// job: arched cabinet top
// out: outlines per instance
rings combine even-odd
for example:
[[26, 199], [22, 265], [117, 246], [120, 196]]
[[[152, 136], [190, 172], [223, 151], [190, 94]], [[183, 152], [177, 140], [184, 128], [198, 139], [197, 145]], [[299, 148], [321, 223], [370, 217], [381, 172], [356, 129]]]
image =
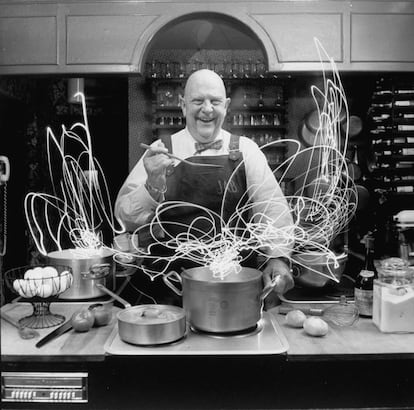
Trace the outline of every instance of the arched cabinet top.
[[201, 11], [182, 14], [177, 14], [165, 16], [161, 15], [157, 16], [151, 24], [145, 29], [135, 45], [132, 61], [132, 66], [136, 68], [137, 72], [144, 73], [145, 67], [146, 57], [154, 42], [158, 34], [166, 27], [185, 21], [195, 19], [209, 18], [213, 17], [217, 19], [222, 19], [230, 24], [233, 23], [245, 28], [246, 32], [251, 32], [260, 44], [265, 56], [268, 66], [269, 71], [278, 71], [281, 67], [277, 54], [276, 46], [267, 32], [252, 16], [241, 12], [230, 13], [214, 12], [210, 9], [206, 12]]

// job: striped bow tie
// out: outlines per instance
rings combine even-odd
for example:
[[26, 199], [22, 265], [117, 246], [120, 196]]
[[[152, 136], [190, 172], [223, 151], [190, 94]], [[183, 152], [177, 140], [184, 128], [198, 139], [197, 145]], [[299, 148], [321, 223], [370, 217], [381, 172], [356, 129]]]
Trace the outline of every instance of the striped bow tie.
[[209, 149], [218, 150], [223, 146], [223, 140], [219, 139], [221, 140], [217, 140], [210, 142], [206, 143], [196, 142], [195, 144], [196, 154], [200, 153]]

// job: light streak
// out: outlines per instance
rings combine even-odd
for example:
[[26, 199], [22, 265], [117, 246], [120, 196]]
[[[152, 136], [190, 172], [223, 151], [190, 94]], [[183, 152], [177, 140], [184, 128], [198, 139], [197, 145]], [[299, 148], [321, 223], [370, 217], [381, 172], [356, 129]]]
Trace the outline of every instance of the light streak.
[[[322, 89], [312, 86], [311, 93], [319, 114], [319, 125], [313, 146], [303, 149], [297, 140], [284, 139], [268, 143], [260, 148], [264, 149], [281, 144], [289, 144], [294, 153], [277, 167], [269, 177], [279, 176], [279, 183], [283, 182], [294, 168], [295, 162], [308, 157], [308, 164], [305, 170], [292, 181], [305, 181], [294, 194], [282, 199], [272, 193], [266, 201], [258, 202], [254, 200], [256, 193], [266, 181], [249, 187], [228, 220], [223, 219], [232, 179], [239, 169], [235, 169], [225, 188], [220, 214], [193, 203], [175, 201], [167, 201], [159, 205], [151, 221], [137, 229], [133, 234], [149, 231], [153, 241], [146, 250], [133, 243], [129, 250], [112, 248], [115, 260], [122, 265], [140, 267], [151, 279], [166, 274], [171, 264], [178, 260], [186, 259], [200, 265], [209, 267], [213, 276], [222, 279], [231, 273], [240, 271], [244, 261], [253, 253], [268, 258], [272, 251], [301, 265], [300, 256], [307, 255], [309, 261], [314, 254], [316, 261], [325, 258], [329, 274], [324, 274], [307, 266], [316, 273], [338, 282], [330, 267], [337, 267], [343, 255], [336, 255], [330, 248], [331, 240], [345, 230], [356, 209], [356, 188], [348, 173], [345, 156], [348, 141], [349, 115], [345, 93], [334, 62], [324, 50], [319, 41], [314, 39], [321, 61], [330, 61], [331, 79], [323, 69], [324, 85]], [[59, 141], [49, 128], [47, 134], [50, 175], [54, 187], [58, 187], [53, 195], [30, 193], [25, 200], [25, 211], [30, 231], [41, 253], [47, 254], [47, 240], [51, 241], [57, 249], [62, 250], [62, 238], [66, 233], [77, 250], [84, 252], [94, 252], [105, 247], [99, 230], [104, 222], [117, 234], [125, 232], [120, 221], [121, 229], [116, 229], [112, 216], [112, 207], [103, 171], [92, 154], [92, 145], [86, 115], [85, 97], [80, 93], [82, 100], [84, 123], [77, 123], [69, 129], [62, 127], [62, 134]], [[172, 221], [164, 222], [164, 214], [181, 207], [200, 211], [202, 215], [188, 225]], [[52, 173], [51, 147], [57, 148], [62, 164], [62, 181]], [[66, 146], [70, 141], [82, 149], [77, 157], [66, 153]], [[287, 227], [280, 222], [287, 213], [293, 215], [293, 223]], [[172, 253], [168, 256], [157, 254], [156, 245], [162, 245]], [[177, 235], [171, 235], [165, 225], [174, 226], [182, 231]], [[164, 267], [151, 268], [147, 262], [164, 262]], [[197, 227], [199, 222], [207, 223], [208, 228], [202, 230]], [[345, 126], [344, 136], [340, 125], [343, 113]], [[77, 134], [78, 128], [86, 135], [86, 141]], [[41, 227], [40, 219], [45, 220], [46, 232]], [[52, 218], [52, 214], [59, 220], [56, 224]]]
[[61, 135], [58, 139], [48, 126], [47, 131], [47, 147], [49, 174], [53, 189], [53, 194], [39, 193], [30, 193], [26, 195], [24, 203], [26, 220], [31, 234], [37, 247], [42, 254], [46, 255], [52, 250], [62, 250], [64, 242], [70, 242], [79, 255], [94, 255], [100, 252], [105, 246], [103, 242], [101, 230], [105, 224], [114, 232], [121, 233], [121, 229], [115, 227], [108, 187], [103, 171], [98, 161], [93, 157], [91, 136], [87, 119], [85, 97], [82, 93], [76, 93], [82, 100], [83, 114], [83, 122], [76, 123], [68, 129], [63, 124]]
[[[308, 164], [305, 171], [293, 181], [305, 180], [294, 195], [286, 197], [288, 205], [276, 197], [270, 197], [266, 202], [258, 203], [252, 200], [261, 185], [251, 185], [237, 205], [234, 212], [226, 222], [223, 217], [231, 180], [239, 169], [235, 169], [225, 189], [220, 215], [194, 204], [179, 202], [165, 202], [157, 209], [151, 222], [137, 229], [134, 234], [149, 229], [154, 241], [147, 251], [136, 248], [136, 255], [150, 260], [166, 262], [164, 269], [152, 270], [148, 267], [143, 268], [144, 272], [154, 278], [167, 272], [171, 263], [179, 259], [186, 259], [210, 268], [214, 277], [223, 278], [234, 271], [238, 271], [246, 258], [242, 251], [253, 252], [266, 258], [269, 251], [277, 251], [279, 256], [287, 257], [297, 264], [304, 266], [300, 255], [307, 255], [306, 261], [325, 260], [329, 273], [325, 274], [309, 266], [307, 268], [322, 276], [338, 281], [330, 266], [337, 268], [344, 255], [337, 255], [330, 249], [331, 241], [339, 234], [345, 230], [356, 209], [357, 203], [356, 187], [348, 172], [345, 155], [348, 142], [349, 120], [348, 105], [340, 77], [334, 62], [327, 54], [317, 39], [314, 39], [321, 61], [329, 61], [331, 70], [331, 78], [323, 71], [324, 85], [322, 89], [312, 86], [311, 92], [319, 117], [319, 126], [316, 132], [314, 145], [303, 150], [297, 140], [285, 139], [268, 143], [260, 148], [263, 150], [278, 144], [290, 144], [294, 153], [273, 171], [273, 175], [280, 174], [279, 182], [283, 181], [294, 167], [295, 162], [300, 161], [308, 155]], [[179, 207], [195, 207], [202, 211], [204, 221], [208, 222], [209, 230], [201, 232], [195, 227], [197, 220], [188, 226], [176, 223], [176, 227], [181, 227], [185, 232], [173, 237], [163, 228], [163, 224], [172, 226], [173, 222], [162, 222], [164, 213]], [[152, 248], [161, 243], [173, 252], [171, 256], [159, 256], [151, 255]], [[279, 226], [278, 221], [286, 213], [292, 213], [294, 222], [291, 226]], [[158, 239], [156, 232], [160, 228], [164, 235], [164, 239]], [[345, 132], [342, 131], [341, 122], [345, 124]], [[219, 222], [219, 230], [216, 226], [215, 220]]]

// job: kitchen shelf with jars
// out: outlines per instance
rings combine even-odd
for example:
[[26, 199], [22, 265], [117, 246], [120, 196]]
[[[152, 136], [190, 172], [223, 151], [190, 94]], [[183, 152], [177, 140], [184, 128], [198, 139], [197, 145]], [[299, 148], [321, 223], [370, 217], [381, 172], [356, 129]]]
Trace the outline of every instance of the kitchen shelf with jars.
[[385, 189], [390, 196], [414, 196], [414, 78], [409, 79], [393, 78], [378, 79], [372, 98], [371, 106], [369, 110], [370, 130], [370, 136], [374, 161], [370, 162], [371, 177], [374, 188]]
[[[223, 127], [233, 133], [249, 137], [260, 146], [283, 139], [285, 135], [287, 125], [284, 92], [285, 80], [265, 72], [264, 67], [258, 62], [259, 69], [249, 61], [245, 63], [223, 63], [202, 65], [190, 63], [186, 64], [174, 63], [151, 63], [147, 64], [146, 78], [151, 84], [152, 96], [153, 138], [156, 139], [167, 133], [175, 132], [185, 126], [185, 119], [182, 114], [179, 102], [179, 96], [183, 94], [185, 82], [189, 74], [199, 68], [212, 68], [222, 76], [227, 90], [227, 94], [231, 99], [226, 122]], [[264, 152], [271, 166], [275, 167], [285, 160], [286, 145], [282, 143], [265, 148]]]

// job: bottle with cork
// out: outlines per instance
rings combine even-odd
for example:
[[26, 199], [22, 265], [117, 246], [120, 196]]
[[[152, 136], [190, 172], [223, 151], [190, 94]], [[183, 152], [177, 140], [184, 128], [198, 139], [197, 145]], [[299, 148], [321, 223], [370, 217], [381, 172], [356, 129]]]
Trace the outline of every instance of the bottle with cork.
[[354, 288], [355, 306], [358, 308], [360, 317], [372, 317], [373, 301], [373, 291], [374, 281], [377, 277], [377, 271], [374, 262], [374, 235], [369, 231], [364, 238], [365, 246], [365, 259], [364, 266], [356, 278]]

